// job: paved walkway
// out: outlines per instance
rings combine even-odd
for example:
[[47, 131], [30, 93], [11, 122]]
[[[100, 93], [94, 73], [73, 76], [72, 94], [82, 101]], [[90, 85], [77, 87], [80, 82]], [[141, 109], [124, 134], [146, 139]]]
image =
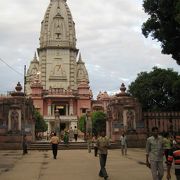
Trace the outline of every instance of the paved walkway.
[[[99, 165], [98, 157], [93, 157], [93, 152], [89, 153], [85, 150], [67, 150], [65, 151], [59, 151], [58, 155], [56, 160], [53, 159], [51, 151], [32, 151], [27, 154], [28, 155], [22, 156], [20, 151], [0, 151], [0, 180], [50, 180], [48, 179], [57, 180], [103, 180], [103, 178], [98, 177]], [[109, 175], [109, 180], [152, 180], [151, 174], [149, 169], [145, 165], [145, 154], [143, 149], [129, 149], [126, 157], [121, 156], [120, 150], [109, 150], [108, 158], [106, 167]], [[176, 180], [174, 176], [172, 176], [172, 180]], [[164, 180], [166, 179], [164, 175]], [[174, 172], [171, 173], [174, 174]]]

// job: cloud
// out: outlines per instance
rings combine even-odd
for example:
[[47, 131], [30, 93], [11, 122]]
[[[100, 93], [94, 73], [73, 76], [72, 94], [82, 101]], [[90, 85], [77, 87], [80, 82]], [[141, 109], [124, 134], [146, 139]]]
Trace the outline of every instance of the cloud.
[[[142, 4], [142, 0], [112, 0], [114, 1], [99, 0], [95, 2], [91, 0], [68, 0], [67, 2], [70, 8], [75, 24], [77, 40], [77, 46], [82, 54], [82, 58], [85, 62], [87, 67], [90, 79], [90, 84], [93, 91], [96, 96], [99, 91], [103, 91], [114, 92], [119, 91], [119, 87], [123, 81], [127, 87], [136, 78], [138, 73], [142, 71], [150, 71], [153, 67], [157, 65], [164, 68], [173, 68], [177, 71], [179, 71], [179, 66], [172, 60], [171, 56], [163, 55], [161, 53], [160, 43], [158, 43], [150, 38], [146, 39], [141, 32], [141, 24], [147, 19], [147, 15], [143, 11]], [[6, 2], [1, 0], [0, 5], [0, 37], [1, 41], [0, 48], [0, 57], [23, 74], [24, 65], [28, 65], [32, 59], [35, 51], [39, 46], [40, 26], [49, 3], [49, 0], [11, 0]], [[4, 65], [5, 64], [0, 63], [0, 91], [12, 90], [12, 84], [16, 85], [21, 78], [22, 83], [24, 79]]]

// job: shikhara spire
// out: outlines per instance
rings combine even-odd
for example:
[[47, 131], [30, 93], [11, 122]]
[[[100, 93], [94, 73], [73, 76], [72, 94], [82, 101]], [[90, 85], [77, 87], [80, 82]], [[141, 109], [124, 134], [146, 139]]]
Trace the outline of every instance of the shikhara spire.
[[67, 90], [69, 86], [70, 89], [77, 90], [79, 83], [84, 79], [89, 83], [89, 79], [85, 64], [82, 59], [80, 52], [78, 58], [78, 54], [79, 51], [76, 46], [76, 41], [75, 24], [72, 17], [70, 10], [65, 0], [51, 0], [49, 5], [46, 11], [43, 19], [41, 24], [40, 41], [40, 45], [38, 49], [37, 48], [38, 54], [38, 59], [35, 54], [33, 61], [30, 65], [27, 75], [27, 86], [26, 88], [29, 94], [32, 92], [30, 87], [32, 83], [34, 78], [34, 74], [40, 71], [39, 81], [42, 85], [44, 90], [49, 90], [51, 86], [51, 88], [61, 88]]

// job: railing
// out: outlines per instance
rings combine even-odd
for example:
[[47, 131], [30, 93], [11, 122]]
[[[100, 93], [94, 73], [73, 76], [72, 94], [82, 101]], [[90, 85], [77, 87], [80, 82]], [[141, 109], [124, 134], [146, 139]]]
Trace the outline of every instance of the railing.
[[76, 95], [77, 94], [77, 90], [66, 90], [62, 88], [50, 88], [49, 90], [45, 91], [44, 90], [44, 95]]
[[[68, 121], [77, 121], [78, 119], [78, 117], [74, 115], [70, 116], [71, 115], [67, 116], [61, 116], [59, 117], [61, 122]], [[44, 116], [44, 120], [50, 121], [54, 121], [55, 120], [55, 116]]]

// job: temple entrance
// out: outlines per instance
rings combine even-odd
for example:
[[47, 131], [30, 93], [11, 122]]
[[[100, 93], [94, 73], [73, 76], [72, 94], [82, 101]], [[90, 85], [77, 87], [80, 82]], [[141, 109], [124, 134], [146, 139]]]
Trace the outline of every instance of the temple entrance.
[[56, 105], [56, 110], [58, 110], [60, 115], [64, 116], [65, 114], [66, 116], [66, 106], [64, 105], [58, 105], [57, 107]]
[[66, 129], [66, 124], [64, 123], [60, 123], [60, 131], [64, 131], [65, 127]]

